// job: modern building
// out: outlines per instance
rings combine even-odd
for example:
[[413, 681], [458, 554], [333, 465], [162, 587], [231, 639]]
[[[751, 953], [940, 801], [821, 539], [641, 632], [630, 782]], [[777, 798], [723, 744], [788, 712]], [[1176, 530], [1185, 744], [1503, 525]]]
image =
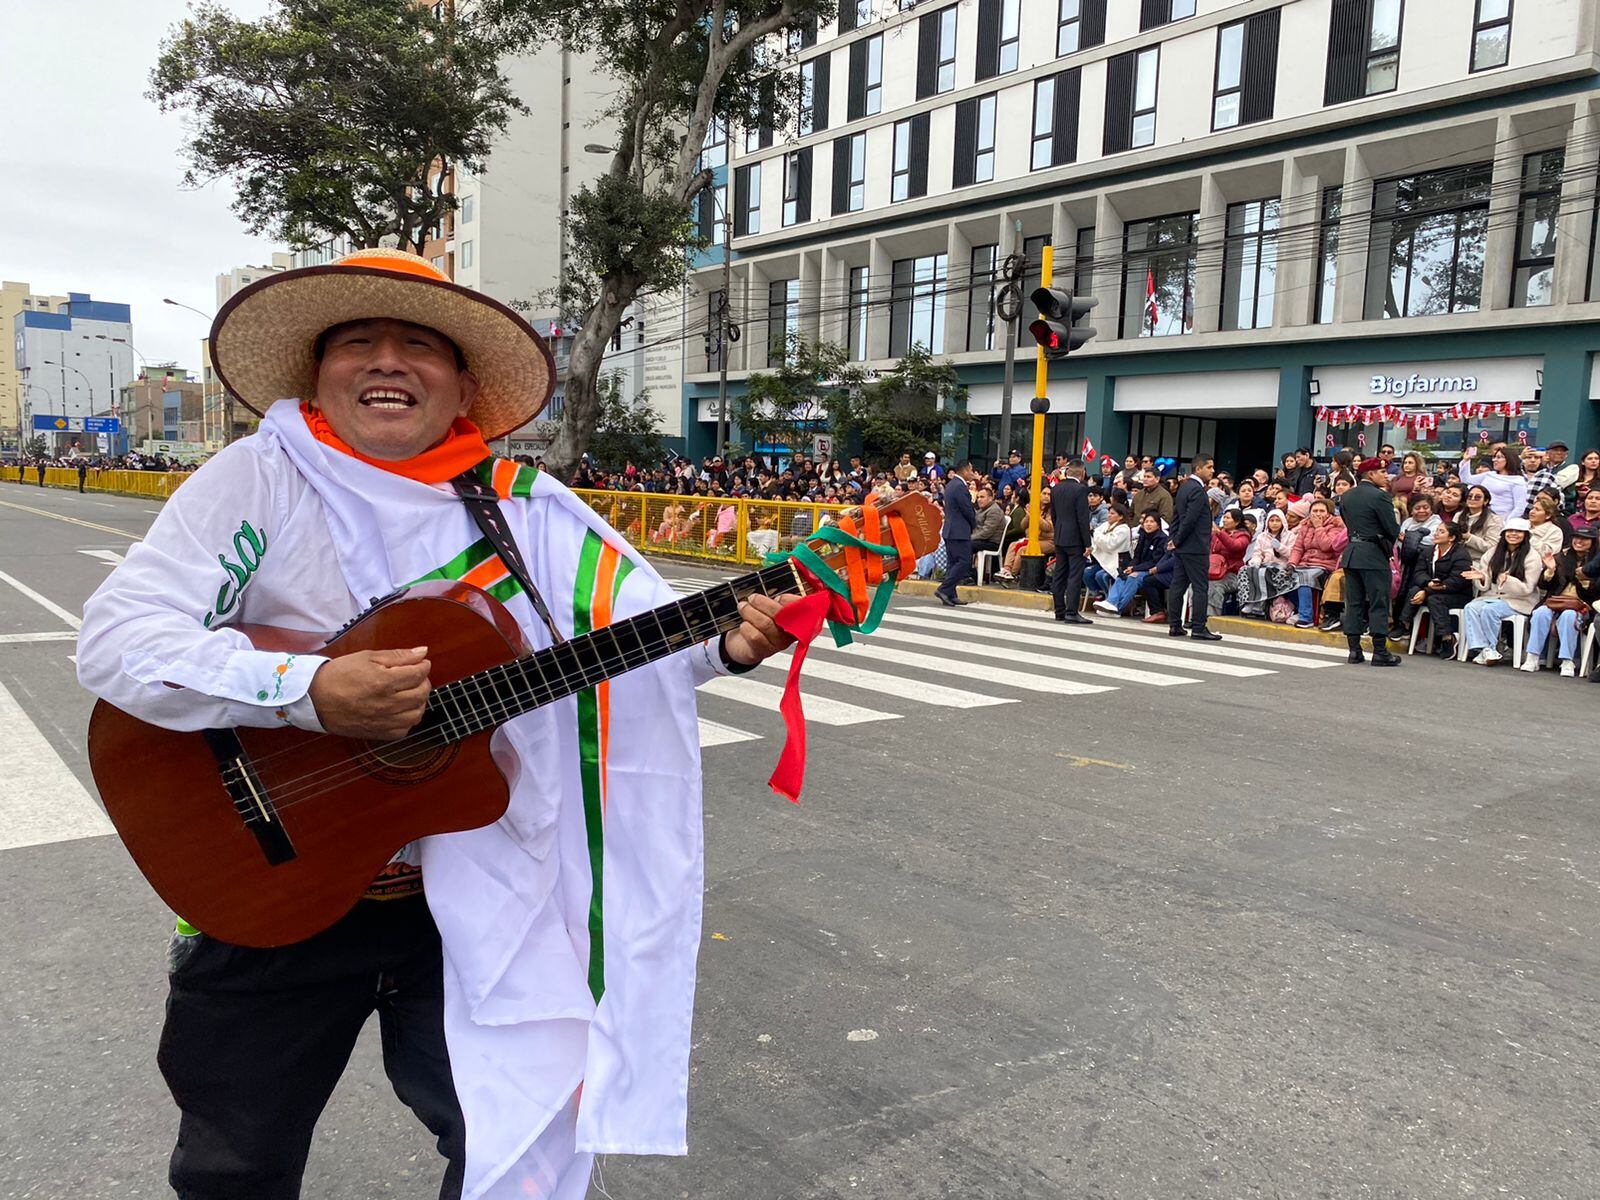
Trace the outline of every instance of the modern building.
[[0, 451], [16, 452], [29, 433], [21, 428], [25, 392], [29, 389], [17, 367], [16, 320], [25, 312], [55, 312], [68, 301], [65, 296], [36, 295], [27, 283], [4, 281], [0, 283]]
[[[56, 439], [60, 448], [78, 440], [86, 450], [94, 444], [81, 436], [83, 419], [118, 415], [121, 389], [135, 377], [129, 305], [95, 300], [85, 293], [69, 293], [63, 302], [52, 304], [48, 310], [24, 308], [12, 321], [14, 362], [22, 382], [22, 425], [27, 436], [31, 436], [36, 417], [56, 417], [65, 424]], [[102, 438], [98, 448], [109, 449], [109, 440]]]
[[[1600, 167], [1600, 7], [1588, 0], [966, 0], [945, 3], [847, 2], [838, 19], [787, 46], [812, 96], [793, 130], [754, 129], [708, 139], [707, 158], [731, 196], [731, 309], [744, 328], [728, 362], [733, 386], [777, 361], [789, 332], [842, 343], [868, 367], [885, 368], [916, 343], [952, 359], [968, 387], [973, 458], [998, 456], [1005, 326], [994, 313], [1009, 254], [1026, 254], [1024, 293], [1038, 284], [1044, 247], [1052, 247], [1055, 283], [1096, 299], [1094, 340], [1051, 367], [1046, 451], [1076, 451], [1086, 437], [1099, 451], [1181, 457], [1205, 449], [1233, 468], [1267, 465], [1295, 446], [1418, 444], [1443, 453], [1483, 440], [1567, 441], [1575, 452], [1600, 443], [1600, 279], [1596, 267], [1596, 182]], [[718, 364], [714, 339], [688, 349], [683, 416], [691, 453], [711, 452]], [[713, 252], [692, 277], [686, 326], [714, 327], [723, 268]], [[1012, 445], [1029, 445], [1032, 343], [1022, 334]]]
[[123, 436], [119, 451], [138, 450], [152, 443], [178, 443], [185, 447], [205, 447], [204, 405], [205, 397], [204, 384], [194, 380], [189, 371], [173, 365], [151, 368], [121, 390]]

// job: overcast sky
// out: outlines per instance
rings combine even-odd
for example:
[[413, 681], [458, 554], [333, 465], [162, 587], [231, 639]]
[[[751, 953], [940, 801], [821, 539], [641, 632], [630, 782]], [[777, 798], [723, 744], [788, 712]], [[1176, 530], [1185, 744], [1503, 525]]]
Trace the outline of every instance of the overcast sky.
[[[195, 314], [161, 303], [167, 296], [210, 314], [215, 308], [214, 276], [233, 267], [268, 262], [273, 244], [249, 235], [231, 210], [232, 191], [221, 185], [190, 192], [181, 188], [183, 125], [178, 115], [163, 115], [146, 96], [148, 74], [164, 33], [187, 13], [184, 0], [0, 0], [0, 76], [11, 89], [4, 136], [12, 179], [0, 192], [0, 277], [29, 283], [37, 293], [88, 292], [98, 299], [132, 304], [133, 343], [150, 361], [171, 360], [198, 371], [199, 343], [209, 325]], [[229, 7], [242, 17], [258, 18], [272, 7], [271, 0], [230, 0]]]

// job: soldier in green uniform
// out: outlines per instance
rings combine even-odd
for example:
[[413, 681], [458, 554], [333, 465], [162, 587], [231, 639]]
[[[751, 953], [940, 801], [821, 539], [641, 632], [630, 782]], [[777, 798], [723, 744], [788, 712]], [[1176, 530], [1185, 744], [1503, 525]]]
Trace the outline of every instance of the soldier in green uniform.
[[1390, 556], [1400, 531], [1388, 485], [1387, 466], [1380, 458], [1368, 458], [1358, 465], [1358, 485], [1345, 493], [1338, 509], [1351, 538], [1340, 563], [1345, 571], [1345, 602], [1343, 624], [1350, 651], [1348, 661], [1353, 664], [1366, 661], [1361, 646], [1363, 618], [1371, 637], [1373, 650], [1372, 663], [1377, 666], [1397, 666], [1402, 660], [1387, 649], [1391, 583]]

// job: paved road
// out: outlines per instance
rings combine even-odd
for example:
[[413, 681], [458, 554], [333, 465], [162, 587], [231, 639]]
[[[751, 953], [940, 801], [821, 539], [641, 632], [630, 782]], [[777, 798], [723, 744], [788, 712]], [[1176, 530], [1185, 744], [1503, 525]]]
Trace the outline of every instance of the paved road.
[[[819, 1198], [1523, 1197], [1541, 1200], [1594, 1196], [1600, 1158], [1588, 1119], [1599, 1015], [1594, 930], [1600, 923], [1593, 745], [1598, 690], [1584, 683], [1419, 660], [1391, 672], [1347, 668], [1319, 649], [1232, 640], [1207, 648], [1112, 621], [1069, 632], [1035, 614], [904, 601], [876, 636], [844, 652], [819, 646], [810, 668], [811, 779], [799, 808], [765, 791], [782, 732], [772, 701], [778, 668], [717, 685], [700, 703], [707, 778], [708, 886], [687, 1160], [605, 1160], [603, 1186], [613, 1200]], [[152, 503], [0, 486], [0, 836], [0, 988], [9, 1034], [0, 1045], [0, 1197], [99, 1199], [160, 1196], [173, 1118], [153, 1063], [169, 917], [100, 822], [81, 750], [89, 702], [72, 683], [72, 614], [155, 513]], [[438, 1173], [426, 1138], [389, 1093], [372, 1039], [362, 1045], [321, 1126], [308, 1197], [431, 1197]], [[716, 576], [672, 563], [664, 571], [684, 591]]]

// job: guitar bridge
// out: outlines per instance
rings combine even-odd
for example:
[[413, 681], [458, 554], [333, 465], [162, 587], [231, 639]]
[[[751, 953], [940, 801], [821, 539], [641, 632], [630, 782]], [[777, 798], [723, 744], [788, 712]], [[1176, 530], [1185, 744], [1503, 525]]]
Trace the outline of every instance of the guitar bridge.
[[208, 729], [202, 733], [218, 763], [222, 782], [242, 822], [256, 839], [269, 865], [281, 865], [296, 858], [297, 854], [264, 784], [256, 772], [240, 739], [234, 729]]

